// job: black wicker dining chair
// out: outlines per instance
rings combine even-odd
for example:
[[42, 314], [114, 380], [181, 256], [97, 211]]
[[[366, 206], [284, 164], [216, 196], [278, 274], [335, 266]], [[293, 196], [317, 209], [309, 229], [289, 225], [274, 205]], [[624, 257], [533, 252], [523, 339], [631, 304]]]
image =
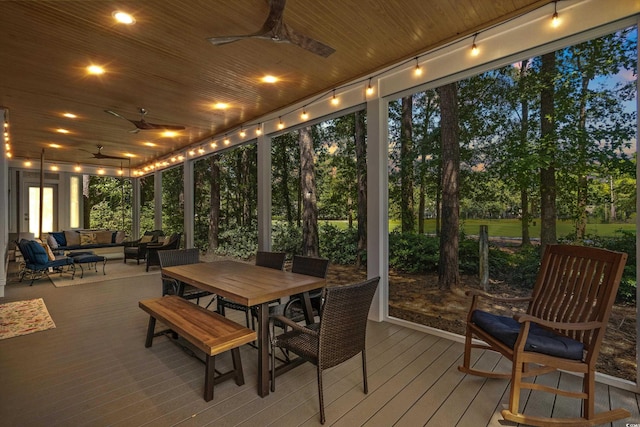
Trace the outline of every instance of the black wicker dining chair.
[[[324, 258], [313, 257], [294, 255], [292, 265], [292, 272], [326, 279], [328, 271], [329, 260]], [[302, 295], [294, 295], [285, 303], [269, 307], [271, 316], [283, 315], [296, 322], [304, 321], [304, 313], [302, 305]], [[314, 316], [320, 315], [320, 311], [322, 304], [322, 289], [319, 289], [309, 292], [309, 296]]]
[[[279, 270], [283, 270], [286, 256], [286, 253], [280, 252], [258, 251], [256, 255], [255, 265]], [[222, 315], [225, 315], [225, 309], [232, 309], [245, 312], [246, 326], [255, 329], [255, 320], [252, 318], [250, 327], [250, 315], [251, 309], [245, 305], [237, 303], [223, 297], [218, 297], [217, 304], [217, 312]], [[281, 301], [275, 299], [272, 303], [277, 304]]]
[[320, 420], [323, 425], [325, 420], [322, 380], [322, 371], [342, 363], [361, 353], [362, 357], [364, 394], [368, 394], [365, 342], [368, 313], [379, 282], [379, 276], [359, 283], [349, 285], [328, 287], [324, 289], [323, 306], [318, 324], [303, 326], [282, 315], [270, 317], [270, 330], [273, 331], [274, 322], [279, 322], [292, 329], [277, 336], [271, 335], [271, 391], [275, 392], [276, 361], [275, 348], [296, 354], [303, 359], [316, 365], [317, 372], [320, 412]]
[[[185, 299], [191, 300], [195, 299], [197, 304], [199, 304], [199, 299], [208, 296], [212, 295], [212, 293], [181, 282], [173, 278], [161, 274], [162, 284], [162, 296], [169, 295], [177, 295]], [[192, 264], [199, 263], [199, 249], [195, 248], [183, 249], [158, 251], [159, 262], [162, 269], [173, 266]]]

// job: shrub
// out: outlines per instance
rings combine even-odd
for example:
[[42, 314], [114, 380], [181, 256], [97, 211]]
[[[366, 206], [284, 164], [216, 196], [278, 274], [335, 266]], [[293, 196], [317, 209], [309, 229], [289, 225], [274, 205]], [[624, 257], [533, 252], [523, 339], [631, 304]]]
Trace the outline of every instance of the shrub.
[[439, 258], [439, 238], [413, 233], [402, 233], [395, 231], [389, 234], [389, 267], [402, 271], [410, 273], [433, 272], [437, 271], [437, 266]]
[[257, 230], [246, 227], [240, 227], [223, 231], [219, 235], [219, 245], [215, 252], [216, 254], [225, 255], [246, 259], [255, 254], [257, 250]]
[[357, 252], [357, 242], [358, 238], [357, 229], [351, 228], [341, 229], [328, 223], [319, 226], [320, 254], [327, 258], [333, 263], [346, 265], [355, 263]]
[[285, 252], [291, 256], [295, 254], [300, 254], [301, 252], [302, 233], [301, 228], [294, 225], [290, 225], [286, 222], [282, 221], [278, 221], [273, 223], [272, 230], [272, 251]]

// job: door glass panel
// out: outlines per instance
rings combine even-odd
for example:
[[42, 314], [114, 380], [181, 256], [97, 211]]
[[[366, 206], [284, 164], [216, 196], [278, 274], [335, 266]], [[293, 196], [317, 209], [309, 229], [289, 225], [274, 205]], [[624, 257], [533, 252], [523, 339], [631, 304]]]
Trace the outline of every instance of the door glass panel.
[[[29, 232], [33, 233], [36, 236], [40, 236], [39, 228], [40, 208], [40, 187], [29, 187]], [[53, 231], [53, 187], [44, 187], [43, 200], [43, 232], [49, 232]]]

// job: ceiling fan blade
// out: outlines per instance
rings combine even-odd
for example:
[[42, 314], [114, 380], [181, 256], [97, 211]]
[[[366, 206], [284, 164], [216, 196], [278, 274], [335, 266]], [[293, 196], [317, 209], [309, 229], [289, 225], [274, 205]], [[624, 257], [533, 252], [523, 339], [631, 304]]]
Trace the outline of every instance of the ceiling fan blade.
[[300, 33], [283, 23], [283, 29], [287, 40], [291, 43], [318, 55], [322, 56], [326, 58], [335, 52], [335, 49], [325, 44]]
[[97, 156], [94, 157], [101, 159], [107, 159], [124, 160], [128, 160], [128, 158], [126, 157], [112, 156], [110, 155], [100, 154], [100, 156], [95, 155]]
[[131, 122], [131, 120], [119, 114], [118, 113], [111, 110], [104, 110], [105, 112], [114, 116], [130, 122]]
[[232, 43], [236, 41], [248, 38], [254, 37], [254, 35], [238, 35], [236, 36], [230, 36], [212, 37], [207, 39], [209, 42], [217, 46]]
[[158, 124], [148, 122], [144, 120], [138, 121], [130, 121], [135, 125], [138, 130], [183, 130], [186, 128], [180, 125]]
[[250, 34], [212, 37], [207, 39], [210, 42], [215, 45], [222, 45], [231, 43], [240, 40], [248, 38], [261, 38], [279, 40], [280, 36], [279, 34], [281, 26], [286, 0], [270, 0], [269, 3], [270, 7], [269, 14], [265, 20], [260, 30]]
[[158, 124], [150, 123], [146, 123], [151, 126], [152, 126], [153, 129], [166, 130], [174, 130], [176, 131], [185, 129], [185, 126], [177, 125]]

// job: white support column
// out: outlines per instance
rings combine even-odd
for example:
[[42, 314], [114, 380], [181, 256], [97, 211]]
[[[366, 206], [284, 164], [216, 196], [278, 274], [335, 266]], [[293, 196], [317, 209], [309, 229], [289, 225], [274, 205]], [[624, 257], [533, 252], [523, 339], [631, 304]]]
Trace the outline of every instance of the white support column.
[[139, 238], [141, 234], [140, 229], [140, 222], [141, 200], [141, 182], [140, 178], [132, 178], [132, 198], [131, 202], [132, 210], [132, 235], [128, 237], [132, 240]]
[[184, 187], [183, 191], [184, 195], [184, 228], [183, 232], [184, 238], [184, 248], [194, 248], [194, 217], [195, 213], [194, 204], [194, 161], [185, 156], [183, 167], [183, 177]]
[[271, 169], [271, 138], [262, 133], [257, 140], [258, 153], [257, 154], [257, 186], [258, 190], [257, 199], [257, 207], [258, 249], [267, 251], [271, 249], [271, 228], [272, 188], [271, 184], [272, 180]]
[[154, 230], [162, 230], [163, 225], [162, 222], [162, 171], [156, 170], [154, 173]]
[[380, 283], [369, 313], [369, 318], [378, 321], [384, 320], [388, 314], [388, 165], [388, 103], [385, 99], [376, 98], [367, 102], [367, 277], [381, 276]]

